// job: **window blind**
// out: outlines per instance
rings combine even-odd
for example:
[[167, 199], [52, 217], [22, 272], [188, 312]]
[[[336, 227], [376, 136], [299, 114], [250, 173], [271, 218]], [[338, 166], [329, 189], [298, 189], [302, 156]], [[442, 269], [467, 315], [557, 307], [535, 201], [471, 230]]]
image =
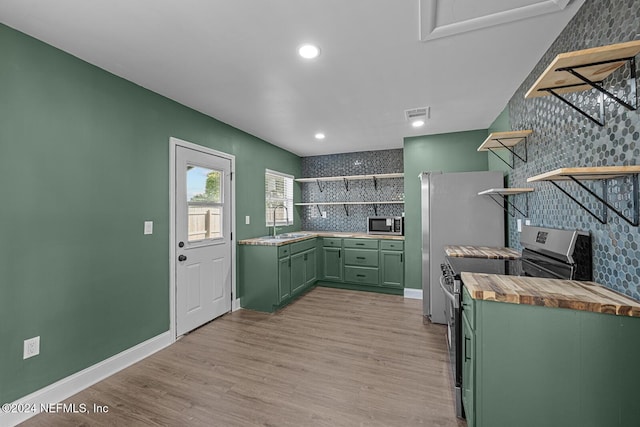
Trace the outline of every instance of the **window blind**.
[[[265, 200], [266, 212], [265, 217], [267, 226], [274, 226], [274, 208], [275, 210], [275, 220], [277, 226], [288, 225], [293, 225], [293, 183], [294, 177], [290, 175], [267, 169], [265, 175]], [[278, 206], [285, 206], [285, 209]]]

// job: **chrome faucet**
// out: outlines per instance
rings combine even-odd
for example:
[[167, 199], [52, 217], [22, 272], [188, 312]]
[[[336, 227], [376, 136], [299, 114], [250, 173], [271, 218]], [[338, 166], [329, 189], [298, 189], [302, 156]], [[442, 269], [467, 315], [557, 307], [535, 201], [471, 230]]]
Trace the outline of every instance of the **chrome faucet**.
[[276, 227], [276, 210], [281, 207], [285, 209], [287, 224], [288, 227], [289, 225], [288, 214], [288, 210], [286, 206], [284, 204], [274, 207], [273, 212], [273, 236], [275, 239], [277, 230]]

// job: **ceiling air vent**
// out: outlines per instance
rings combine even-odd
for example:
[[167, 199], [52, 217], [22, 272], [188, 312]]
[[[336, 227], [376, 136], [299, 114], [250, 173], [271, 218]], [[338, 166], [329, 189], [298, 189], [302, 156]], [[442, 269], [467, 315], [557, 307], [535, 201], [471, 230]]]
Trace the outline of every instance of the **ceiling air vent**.
[[412, 122], [419, 119], [426, 121], [429, 117], [430, 107], [419, 107], [421, 108], [416, 108], [405, 110], [405, 116], [407, 121]]
[[430, 107], [422, 107], [406, 110], [405, 111], [405, 115], [407, 122], [411, 123], [412, 127], [417, 128], [422, 127], [426, 122], [429, 117]]

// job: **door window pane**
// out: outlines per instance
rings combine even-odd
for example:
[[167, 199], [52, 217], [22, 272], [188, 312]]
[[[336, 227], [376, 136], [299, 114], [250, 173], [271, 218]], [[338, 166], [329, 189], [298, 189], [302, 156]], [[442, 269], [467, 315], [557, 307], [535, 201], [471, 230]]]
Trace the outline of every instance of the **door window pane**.
[[187, 166], [187, 195], [188, 217], [188, 241], [190, 242], [208, 239], [217, 239], [223, 237], [222, 231], [222, 221], [223, 181], [224, 177], [221, 171], [214, 170], [198, 166]]

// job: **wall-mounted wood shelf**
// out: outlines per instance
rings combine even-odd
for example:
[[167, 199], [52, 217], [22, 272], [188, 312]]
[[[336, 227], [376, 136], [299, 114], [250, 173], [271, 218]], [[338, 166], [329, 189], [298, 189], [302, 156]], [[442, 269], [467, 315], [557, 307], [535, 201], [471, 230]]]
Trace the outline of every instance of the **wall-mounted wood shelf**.
[[351, 180], [360, 180], [375, 179], [401, 178], [405, 175], [402, 173], [389, 173], [387, 174], [358, 175], [346, 176], [322, 177], [300, 178], [295, 179], [296, 182], [306, 182], [329, 181], [343, 181], [344, 179]]
[[[499, 205], [509, 214], [513, 217], [515, 217], [515, 212], [509, 211], [508, 206], [509, 204], [517, 211], [526, 218], [528, 215], [529, 208], [528, 207], [528, 193], [533, 192], [535, 188], [494, 188], [479, 192], [478, 195], [485, 195], [490, 197]], [[513, 195], [517, 195], [520, 194], [526, 194], [525, 204], [526, 202], [526, 214], [519, 209], [510, 201], [509, 202], [508, 196]], [[501, 197], [503, 201], [507, 203], [507, 207], [496, 198], [497, 196]]]
[[[527, 182], [532, 182], [549, 181], [557, 188], [580, 206], [601, 223], [606, 225], [607, 221], [607, 208], [611, 210], [628, 223], [633, 226], [638, 226], [640, 222], [639, 218], [638, 203], [638, 174], [640, 174], [640, 166], [607, 166], [603, 167], [588, 167], [562, 168], [534, 176], [527, 179]], [[627, 176], [631, 177], [633, 188], [632, 200], [633, 206], [632, 218], [627, 217], [624, 213], [612, 206], [607, 199], [607, 183], [609, 179], [621, 178]], [[572, 195], [558, 184], [557, 181], [570, 181], [574, 182], [598, 200], [603, 206], [603, 211], [602, 216], [599, 216], [579, 201]], [[602, 180], [603, 184], [603, 192], [602, 197], [581, 182], [587, 180]]]
[[309, 178], [298, 178], [294, 180], [297, 182], [308, 183], [313, 182], [317, 183], [318, 187], [322, 193], [323, 189], [320, 182], [340, 181], [344, 182], [346, 191], [349, 191], [349, 181], [362, 180], [373, 180], [375, 189], [377, 190], [377, 181], [380, 179], [403, 178], [404, 174], [402, 173], [389, 173], [385, 174], [356, 175], [348, 176], [317, 177]]
[[359, 202], [347, 201], [337, 201], [335, 202], [309, 202], [295, 203], [296, 206], [316, 206], [320, 212], [319, 206], [324, 205], [343, 205], [347, 216], [349, 215], [348, 208], [349, 205], [373, 205], [375, 214], [377, 215], [377, 205], [400, 204], [404, 204], [404, 201], [363, 201]]
[[[557, 98], [600, 126], [604, 126], [604, 94], [626, 108], [633, 111], [638, 108], [635, 57], [640, 51], [640, 39], [628, 42], [560, 54], [556, 57], [525, 95], [525, 99], [551, 95]], [[602, 82], [615, 71], [628, 63], [630, 70], [629, 82], [631, 102], [624, 101], [603, 87]], [[599, 117], [594, 117], [561, 95], [595, 88], [600, 94], [599, 105], [600, 113]]]
[[[521, 130], [519, 131], [495, 132], [490, 134], [484, 142], [478, 147], [477, 151], [490, 151], [511, 168], [513, 170], [515, 163], [515, 157], [517, 157], [524, 162], [527, 163], [527, 137], [534, 131], [530, 130]], [[512, 154], [511, 163], [507, 162], [493, 150], [502, 148], [509, 150]], [[522, 157], [516, 153], [513, 147], [523, 141], [525, 142], [524, 151], [524, 157]]]

